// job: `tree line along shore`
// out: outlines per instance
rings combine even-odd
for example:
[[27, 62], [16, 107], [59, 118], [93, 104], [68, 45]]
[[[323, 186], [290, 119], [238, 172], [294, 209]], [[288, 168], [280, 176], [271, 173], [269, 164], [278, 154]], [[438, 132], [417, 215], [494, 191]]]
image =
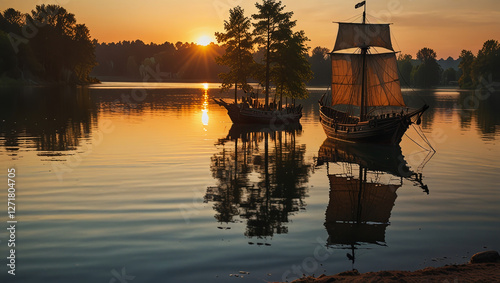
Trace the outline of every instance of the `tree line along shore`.
[[[206, 46], [186, 42], [145, 43], [140, 40], [111, 43], [99, 42], [91, 37], [91, 32], [85, 24], [78, 22], [75, 15], [58, 5], [37, 5], [30, 13], [23, 13], [11, 7], [0, 13], [0, 84], [86, 84], [100, 82], [96, 78], [133, 81], [197, 81], [224, 82], [219, 74], [228, 73], [230, 68], [218, 59], [222, 57], [231, 44], [218, 37], [219, 43], [212, 43]], [[426, 88], [445, 85], [457, 85], [462, 88], [475, 88], [486, 82], [500, 82], [500, 43], [494, 39], [484, 42], [482, 49], [477, 51], [463, 50], [456, 60], [450, 57], [438, 60], [436, 52], [428, 47], [421, 48], [415, 56], [402, 53], [398, 56], [398, 67], [402, 86], [421, 87]], [[308, 37], [301, 31], [293, 31], [289, 36], [288, 41], [299, 38], [298, 48], [306, 61], [298, 64], [308, 64], [312, 72], [310, 78], [306, 73], [304, 81], [309, 85], [330, 85], [331, 68], [328, 48], [319, 46], [311, 49], [305, 46]], [[255, 44], [248, 50], [253, 60], [262, 66], [265, 62], [266, 50], [258, 41], [262, 41], [262, 37], [254, 36]], [[261, 82], [262, 78], [249, 78], [250, 81]], [[282, 5], [272, 0], [264, 0], [262, 5], [268, 2]], [[262, 69], [257, 68], [257, 73], [262, 74]], [[255, 24], [258, 19], [252, 15]]]

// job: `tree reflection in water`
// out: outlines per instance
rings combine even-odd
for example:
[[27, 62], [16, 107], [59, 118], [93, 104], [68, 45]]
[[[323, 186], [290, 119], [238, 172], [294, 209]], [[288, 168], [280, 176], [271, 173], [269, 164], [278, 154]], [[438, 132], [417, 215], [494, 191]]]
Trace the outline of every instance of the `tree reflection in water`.
[[211, 169], [213, 177], [217, 180], [217, 186], [208, 187], [205, 197], [205, 201], [214, 203], [213, 207], [216, 212], [215, 217], [219, 223], [227, 223], [241, 221], [246, 221], [245, 237], [270, 237], [276, 234], [283, 234], [288, 232], [287, 224], [290, 216], [299, 211], [305, 209], [306, 203], [304, 202], [308, 189], [306, 185], [312, 169], [312, 161], [308, 163], [305, 157], [305, 145], [297, 144], [296, 137], [301, 134], [301, 125], [290, 126], [281, 132], [255, 126], [241, 126], [233, 125], [227, 137], [220, 140], [216, 144], [220, 151], [211, 157]]
[[15, 152], [22, 147], [30, 147], [40, 151], [39, 156], [50, 156], [63, 155], [63, 152], [74, 150], [79, 146], [81, 139], [90, 137], [93, 126], [97, 124], [97, 108], [91, 100], [88, 89], [62, 86], [50, 88], [24, 88], [21, 93], [16, 89], [12, 90], [10, 94], [3, 97], [3, 102], [0, 106], [0, 135], [5, 137], [4, 145], [8, 151]]

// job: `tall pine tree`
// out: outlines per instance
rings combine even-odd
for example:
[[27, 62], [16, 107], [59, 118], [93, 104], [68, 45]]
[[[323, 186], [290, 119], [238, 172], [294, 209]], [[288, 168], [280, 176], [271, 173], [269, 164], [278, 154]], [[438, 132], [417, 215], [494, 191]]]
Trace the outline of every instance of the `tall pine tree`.
[[270, 0], [264, 0], [262, 4], [255, 3], [259, 13], [251, 16], [257, 21], [254, 25], [254, 33], [256, 37], [256, 41], [264, 50], [265, 78], [263, 82], [266, 90], [266, 108], [269, 104], [269, 98], [270, 82], [272, 81], [276, 87], [276, 94], [280, 94], [279, 104], [281, 108], [283, 96], [294, 98], [303, 98], [307, 97], [308, 93], [305, 86], [306, 82], [312, 79], [312, 73], [310, 65], [307, 59], [307, 47], [305, 43], [308, 40], [303, 31], [295, 32], [292, 30], [296, 25], [296, 21], [291, 19], [293, 12], [283, 12], [285, 7], [280, 1]]
[[250, 19], [244, 16], [244, 10], [238, 6], [230, 10], [230, 14], [229, 21], [225, 21], [224, 24], [225, 33], [214, 33], [218, 42], [226, 45], [226, 52], [221, 56], [216, 58], [216, 62], [221, 65], [225, 65], [229, 67], [229, 72], [219, 74], [219, 76], [222, 80], [222, 85], [223, 89], [230, 89], [234, 83], [235, 89], [235, 103], [237, 103], [237, 93], [238, 87], [246, 91], [251, 90], [251, 86], [247, 83], [247, 80], [250, 76], [253, 63], [252, 50], [253, 45], [250, 30], [251, 24]]
[[282, 5], [281, 1], [276, 2], [275, 0], [264, 0], [262, 4], [255, 3], [259, 13], [252, 15], [253, 19], [258, 21], [252, 25], [254, 25], [254, 35], [256, 36], [255, 41], [264, 49], [265, 79], [262, 83], [265, 85], [265, 94], [266, 92], [265, 103], [267, 108], [269, 104], [269, 92], [271, 76], [271, 67], [277, 62], [279, 54], [284, 49], [285, 43], [293, 35], [292, 28], [296, 25], [296, 21], [291, 21], [291, 18], [294, 12], [283, 12], [285, 6]]

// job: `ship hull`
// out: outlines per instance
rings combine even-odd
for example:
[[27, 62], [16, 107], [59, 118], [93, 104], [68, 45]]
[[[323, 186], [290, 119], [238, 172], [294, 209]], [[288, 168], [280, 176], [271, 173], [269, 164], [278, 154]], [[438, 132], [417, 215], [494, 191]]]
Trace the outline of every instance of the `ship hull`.
[[229, 104], [221, 100], [215, 100], [215, 102], [221, 106], [225, 107], [232, 122], [236, 124], [261, 124], [278, 125], [299, 123], [300, 119], [302, 115], [301, 107], [291, 108], [287, 108], [280, 110], [268, 110], [251, 108], [243, 104]]
[[428, 107], [427, 105], [415, 111], [404, 114], [396, 114], [388, 115], [384, 118], [371, 119], [367, 121], [360, 122], [353, 119], [350, 123], [340, 122], [345, 121], [345, 117], [341, 120], [337, 118], [341, 112], [335, 110], [328, 106], [320, 105], [320, 120], [323, 128], [326, 134], [329, 138], [351, 142], [396, 145], [400, 143], [402, 138], [409, 126], [413, 123], [414, 117], [420, 117]]

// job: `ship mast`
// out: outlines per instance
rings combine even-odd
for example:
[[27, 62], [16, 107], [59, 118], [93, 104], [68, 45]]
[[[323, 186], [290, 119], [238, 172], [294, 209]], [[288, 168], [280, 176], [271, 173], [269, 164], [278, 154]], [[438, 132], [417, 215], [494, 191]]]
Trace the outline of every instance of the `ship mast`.
[[[365, 76], [366, 62], [366, 55], [369, 47], [365, 45], [361, 47], [362, 63], [362, 78], [361, 95], [360, 116], [360, 122], [364, 121], [366, 118], [366, 111], [367, 113], [366, 104], [366, 89], [365, 85], [366, 85], [365, 79], [366, 75]], [[362, 23], [364, 26], [366, 23], [366, 1], [364, 1], [364, 7]]]

